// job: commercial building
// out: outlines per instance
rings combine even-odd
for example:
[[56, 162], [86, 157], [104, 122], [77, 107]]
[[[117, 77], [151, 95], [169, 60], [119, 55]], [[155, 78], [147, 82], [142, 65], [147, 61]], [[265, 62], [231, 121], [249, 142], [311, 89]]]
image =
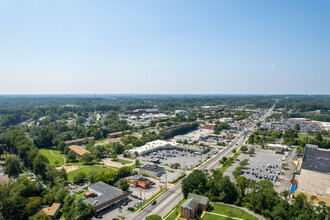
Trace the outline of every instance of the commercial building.
[[65, 144], [69, 146], [72, 145], [82, 145], [84, 141], [84, 140], [89, 139], [93, 140], [96, 138], [94, 137], [87, 137], [85, 138], [78, 139], [74, 140], [71, 140], [65, 141]]
[[276, 144], [266, 144], [264, 145], [268, 148], [267, 149], [275, 150], [276, 153], [284, 153], [282, 152], [288, 150], [288, 146], [284, 145]]
[[142, 177], [133, 177], [131, 178], [126, 178], [125, 180], [135, 186], [138, 186], [142, 188], [147, 188], [151, 185], [151, 181], [149, 179]]
[[45, 208], [44, 208], [41, 210], [47, 214], [45, 215], [47, 215], [52, 218], [55, 219], [56, 219], [60, 211], [61, 204], [59, 203], [53, 203], [52, 206]]
[[147, 164], [139, 168], [139, 172], [140, 174], [144, 173], [151, 177], [155, 177], [158, 178], [162, 176], [165, 172], [165, 168], [163, 167], [157, 166], [159, 165], [153, 165]]
[[232, 123], [233, 122], [233, 118], [228, 118], [230, 117], [226, 118], [220, 118], [219, 121], [225, 123]]
[[159, 110], [157, 109], [139, 109], [131, 111], [127, 111], [126, 110], [125, 115], [134, 115], [146, 113], [147, 114], [158, 114], [159, 112]]
[[209, 204], [209, 200], [207, 197], [198, 195], [193, 193], [189, 193], [186, 201], [182, 204], [181, 209], [181, 217], [191, 219], [189, 218], [193, 218], [197, 217], [197, 219], [201, 219], [196, 214], [200, 211], [206, 211], [208, 208]]
[[212, 130], [216, 127], [216, 124], [206, 124], [204, 125], [203, 125], [199, 128], [203, 129], [207, 129]]
[[319, 201], [324, 201], [328, 205], [330, 205], [330, 150], [320, 148], [316, 145], [307, 144], [305, 147], [301, 166], [297, 167], [294, 173], [291, 181], [292, 183], [290, 191], [291, 197], [292, 197], [302, 192], [307, 194], [316, 196]]
[[69, 149], [75, 152], [78, 158], [80, 158], [83, 154], [90, 153], [89, 151], [77, 145], [73, 145], [69, 146]]
[[189, 113], [188, 112], [184, 110], [175, 110], [175, 114], [177, 114], [185, 116]]
[[93, 192], [93, 197], [84, 200], [85, 203], [93, 205], [96, 211], [97, 212], [113, 206], [120, 202], [121, 201], [127, 199], [130, 193], [124, 192], [101, 181], [99, 181], [89, 186], [89, 191]]
[[[124, 132], [120, 131], [121, 132], [116, 132], [107, 134], [107, 138], [109, 139], [113, 138], [117, 138], [123, 136]], [[126, 134], [130, 134], [132, 132], [130, 130], [126, 130], [125, 132]]]
[[143, 146], [134, 148], [126, 151], [132, 154], [135, 154], [136, 151], [138, 155], [142, 155], [159, 150], [169, 150], [174, 149], [186, 151], [195, 152], [205, 153], [209, 151], [209, 147], [203, 146], [205, 147], [199, 146], [187, 145], [176, 143], [171, 142], [162, 140], [154, 140], [156, 141], [149, 142], [144, 145]]

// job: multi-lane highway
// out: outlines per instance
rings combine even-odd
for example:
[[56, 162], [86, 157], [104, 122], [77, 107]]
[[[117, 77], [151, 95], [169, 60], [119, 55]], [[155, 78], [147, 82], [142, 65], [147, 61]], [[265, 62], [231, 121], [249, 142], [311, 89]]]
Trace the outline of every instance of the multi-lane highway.
[[[144, 209], [138, 213], [133, 213], [129, 216], [126, 216], [127, 219], [134, 219], [143, 220], [147, 216], [152, 214], [156, 214], [162, 216], [166, 215], [178, 202], [183, 199], [183, 195], [181, 191], [181, 182], [179, 182], [155, 200], [158, 202], [154, 205], [149, 205]], [[252, 123], [246, 128], [229, 144], [224, 148], [203, 164], [195, 169], [202, 169], [200, 170], [209, 169], [214, 169], [219, 168], [220, 164], [219, 165], [219, 160], [224, 156], [228, 156], [232, 155], [232, 150], [237, 149], [242, 146], [249, 136], [256, 128], [256, 123], [263, 121], [266, 117], [270, 116], [272, 112], [275, 105], [275, 103], [266, 113], [257, 120]]]

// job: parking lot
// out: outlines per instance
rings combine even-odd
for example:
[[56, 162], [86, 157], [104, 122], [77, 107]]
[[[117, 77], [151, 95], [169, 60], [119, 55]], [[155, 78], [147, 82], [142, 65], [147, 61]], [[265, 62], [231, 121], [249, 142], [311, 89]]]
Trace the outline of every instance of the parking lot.
[[[146, 189], [136, 186], [138, 187], [134, 187], [131, 183], [128, 191], [133, 197], [134, 197], [138, 199], [144, 199], [144, 200], [148, 199], [155, 194], [160, 190], [160, 186], [164, 187], [166, 185], [160, 181], [152, 178], [147, 178], [149, 177], [146, 178], [153, 182], [153, 184], [147, 188]], [[131, 176], [127, 178], [132, 178], [135, 176]]]
[[243, 171], [244, 176], [248, 179], [254, 180], [258, 181], [263, 179], [267, 179], [271, 181], [275, 184], [275, 183], [278, 179], [281, 173], [282, 168], [281, 167], [283, 155], [281, 154], [275, 154], [274, 151], [270, 150], [266, 150], [256, 149], [255, 154], [250, 157], [248, 164]]
[[233, 180], [232, 172], [238, 165], [239, 167], [239, 162], [245, 159], [249, 159], [248, 163], [242, 171], [242, 175], [244, 176], [249, 180], [254, 180], [258, 182], [261, 180], [267, 179], [271, 181], [275, 185], [276, 181], [279, 179], [282, 171], [281, 164], [284, 162], [282, 161], [283, 155], [281, 154], [275, 154], [273, 150], [269, 150], [255, 149], [255, 153], [251, 157], [247, 154], [242, 153], [237, 159], [238, 159], [231, 167], [226, 170], [225, 175], [230, 176]]
[[151, 161], [155, 159], [159, 159], [160, 164], [167, 165], [165, 166], [170, 166], [173, 164], [178, 163], [180, 164], [180, 168], [191, 168], [195, 166], [197, 164], [203, 161], [208, 157], [212, 156], [213, 152], [215, 151], [211, 150], [205, 154], [197, 154], [192, 152], [186, 151], [181, 151], [173, 149], [174, 150], [159, 150], [156, 152], [152, 152], [141, 157], [141, 159], [147, 161]]

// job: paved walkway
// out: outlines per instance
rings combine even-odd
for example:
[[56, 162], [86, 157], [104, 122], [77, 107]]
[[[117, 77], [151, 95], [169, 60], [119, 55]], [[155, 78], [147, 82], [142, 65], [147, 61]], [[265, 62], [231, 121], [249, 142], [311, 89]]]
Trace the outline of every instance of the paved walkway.
[[245, 219], [241, 219], [236, 217], [231, 217], [229, 216], [216, 213], [208, 212], [204, 211], [202, 215], [201, 214], [201, 219], [203, 217], [205, 213], [219, 216], [226, 217], [230, 217], [232, 219], [243, 220]]
[[64, 166], [66, 162], [66, 158], [58, 155], [55, 155], [52, 150], [50, 150], [51, 154], [56, 157], [59, 157], [64, 159], [64, 163], [62, 167]]

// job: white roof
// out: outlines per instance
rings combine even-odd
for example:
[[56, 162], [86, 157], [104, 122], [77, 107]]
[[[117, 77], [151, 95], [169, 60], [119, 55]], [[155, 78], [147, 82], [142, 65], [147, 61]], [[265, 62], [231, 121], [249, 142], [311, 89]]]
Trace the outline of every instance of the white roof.
[[289, 148], [285, 145], [277, 144], [266, 144], [266, 146], [271, 147], [276, 147], [285, 148]]
[[156, 141], [149, 142], [144, 145], [140, 147], [136, 147], [132, 149], [128, 150], [128, 152], [132, 153], [136, 152], [140, 154], [140, 153], [145, 151], [148, 150], [161, 146], [169, 145], [167, 144], [174, 146], [179, 144], [173, 142], [161, 140], [154, 140]]

